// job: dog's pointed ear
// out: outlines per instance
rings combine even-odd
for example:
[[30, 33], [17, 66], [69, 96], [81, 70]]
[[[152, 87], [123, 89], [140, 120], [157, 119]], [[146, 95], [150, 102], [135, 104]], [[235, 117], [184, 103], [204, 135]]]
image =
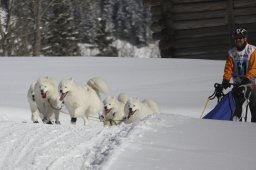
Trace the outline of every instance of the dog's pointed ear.
[[140, 102], [140, 98], [138, 97], [137, 96], [134, 100], [134, 101], [139, 102]]
[[84, 85], [85, 90], [89, 92], [90, 90], [90, 88], [86, 85]]
[[36, 82], [35, 80], [32, 80], [31, 84], [34, 86]]
[[30, 88], [33, 89], [34, 89], [36, 82], [35, 80], [32, 80], [31, 85], [30, 83]]
[[128, 102], [132, 102], [133, 100], [133, 98], [129, 97]]

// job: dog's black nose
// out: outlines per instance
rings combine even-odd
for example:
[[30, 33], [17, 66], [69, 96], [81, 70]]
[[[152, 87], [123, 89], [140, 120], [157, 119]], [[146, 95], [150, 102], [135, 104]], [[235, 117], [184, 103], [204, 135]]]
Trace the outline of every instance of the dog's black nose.
[[104, 109], [107, 110], [107, 106], [104, 106]]
[[129, 108], [129, 112], [132, 112], [132, 108]]
[[60, 93], [63, 93], [63, 90], [60, 90]]

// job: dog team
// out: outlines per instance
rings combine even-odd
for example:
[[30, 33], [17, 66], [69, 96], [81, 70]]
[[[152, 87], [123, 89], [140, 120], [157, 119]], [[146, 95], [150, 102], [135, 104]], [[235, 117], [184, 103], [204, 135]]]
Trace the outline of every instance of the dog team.
[[88, 125], [90, 117], [94, 117], [97, 116], [103, 122], [104, 126], [118, 125], [122, 123], [131, 123], [139, 120], [147, 116], [160, 113], [157, 103], [149, 98], [142, 101], [136, 98], [131, 98], [125, 93], [120, 93], [117, 97], [113, 96], [107, 96], [102, 102], [101, 97], [108, 94], [109, 90], [107, 83], [102, 78], [96, 77], [91, 78], [86, 84], [81, 85], [77, 83], [71, 78], [61, 80], [58, 86], [56, 81], [46, 75], [45, 77], [40, 77], [37, 81], [33, 81], [30, 86], [28, 91], [27, 96], [31, 111], [31, 118], [34, 123], [39, 123], [39, 121], [49, 124], [55, 123], [56, 124], [60, 124], [59, 116], [64, 105], [70, 116], [72, 124], [76, 124], [77, 118], [82, 118], [84, 122], [84, 125]]

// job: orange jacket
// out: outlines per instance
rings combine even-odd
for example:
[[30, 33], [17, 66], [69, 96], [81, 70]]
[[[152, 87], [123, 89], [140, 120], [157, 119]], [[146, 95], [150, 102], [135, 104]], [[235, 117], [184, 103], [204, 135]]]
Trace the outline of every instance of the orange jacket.
[[[229, 55], [226, 61], [225, 65], [223, 78], [229, 81], [233, 76], [234, 82], [238, 82], [234, 79], [236, 78], [239, 77], [246, 77], [250, 80], [256, 79], [256, 47], [252, 45], [248, 44], [247, 44], [244, 50], [240, 51], [237, 51], [236, 48], [231, 48], [233, 49], [229, 50]], [[238, 64], [236, 63], [241, 61], [245, 61], [248, 62], [248, 65], [246, 69], [246, 73], [243, 75], [235, 75], [235, 70], [237, 70]]]

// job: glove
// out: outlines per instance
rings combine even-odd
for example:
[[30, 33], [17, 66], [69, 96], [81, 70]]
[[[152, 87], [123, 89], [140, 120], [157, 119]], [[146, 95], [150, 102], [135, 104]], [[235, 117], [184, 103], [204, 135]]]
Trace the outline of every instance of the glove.
[[246, 77], [244, 78], [243, 78], [240, 84], [241, 85], [251, 84], [250, 83], [252, 82]]
[[230, 84], [228, 80], [224, 79], [223, 79], [222, 83], [222, 87], [225, 89], [226, 89], [231, 86], [230, 85]]
[[239, 97], [243, 95], [244, 95], [244, 87], [240, 87], [238, 86], [236, 87], [235, 87], [232, 89], [234, 96]]
[[224, 95], [223, 92], [223, 88], [221, 84], [215, 83], [214, 88], [215, 86], [215, 96], [219, 99]]
[[246, 77], [244, 77], [241, 82], [242, 83], [238, 84], [238, 86], [234, 88], [233, 89], [234, 94], [237, 96], [239, 96], [244, 95], [245, 91], [245, 89], [246, 88], [242, 87], [239, 86], [249, 84], [252, 82]]

